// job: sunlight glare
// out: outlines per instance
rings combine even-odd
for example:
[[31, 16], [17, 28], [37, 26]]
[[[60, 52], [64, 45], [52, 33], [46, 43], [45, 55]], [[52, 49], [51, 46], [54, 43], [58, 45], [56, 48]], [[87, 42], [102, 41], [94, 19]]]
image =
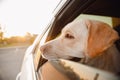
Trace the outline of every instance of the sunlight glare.
[[29, 33], [36, 34], [41, 33], [44, 28], [44, 27], [50, 16], [50, 15], [54, 9], [57, 5], [60, 0], [4, 0], [1, 4], [3, 5], [0, 5], [0, 23], [4, 28], [5, 26], [5, 37], [15, 36], [18, 35], [23, 35], [21, 36], [25, 35], [26, 32], [31, 32]]

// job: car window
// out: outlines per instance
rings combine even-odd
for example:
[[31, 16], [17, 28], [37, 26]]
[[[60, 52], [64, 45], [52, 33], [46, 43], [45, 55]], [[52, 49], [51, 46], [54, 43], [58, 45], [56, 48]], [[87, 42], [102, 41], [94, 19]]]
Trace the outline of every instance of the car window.
[[[86, 65], [71, 61], [67, 60], [59, 59], [61, 60], [55, 61], [51, 61], [45, 64], [43, 67], [43, 70], [41, 74], [44, 78], [44, 79], [49, 80], [47, 79], [53, 77], [53, 75], [57, 77], [61, 75], [67, 78], [66, 80], [69, 79], [67, 80], [72, 80], [70, 79], [75, 80], [118, 80], [118, 77], [114, 75], [111, 73], [107, 72], [103, 70], [101, 70], [88, 66], [86, 66]], [[89, 19], [96, 20], [104, 22], [108, 24], [112, 27], [116, 26], [120, 24], [120, 18], [112, 17], [108, 16], [92, 15], [84, 14], [79, 15], [77, 18], [73, 19], [75, 20], [84, 19], [86, 18]], [[55, 72], [59, 72], [59, 75], [57, 75], [53, 73], [52, 74], [54, 75], [49, 74], [52, 72], [49, 73], [48, 71], [50, 70], [51, 71], [54, 67]], [[45, 42], [46, 36], [46, 34], [43, 39], [44, 42], [41, 43], [44, 43]], [[59, 36], [60, 34], [61, 33], [56, 34]], [[47, 71], [45, 70], [44, 69], [48, 69]], [[49, 30], [48, 32], [45, 33], [48, 34]], [[46, 68], [46, 66], [50, 66], [48, 67]], [[39, 71], [40, 72], [41, 72], [40, 68]], [[38, 52], [40, 53], [39, 49]], [[52, 66], [52, 68], [49, 67]], [[47, 77], [49, 78], [46, 78]]]

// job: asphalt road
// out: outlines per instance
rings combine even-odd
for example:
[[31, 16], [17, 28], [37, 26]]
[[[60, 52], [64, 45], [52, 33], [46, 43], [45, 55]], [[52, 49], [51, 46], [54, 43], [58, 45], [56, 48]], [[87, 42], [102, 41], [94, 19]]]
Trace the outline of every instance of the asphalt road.
[[0, 80], [15, 80], [16, 76], [19, 72], [21, 68], [22, 61], [26, 50], [28, 48], [26, 47], [13, 47], [11, 48], [0, 48]]

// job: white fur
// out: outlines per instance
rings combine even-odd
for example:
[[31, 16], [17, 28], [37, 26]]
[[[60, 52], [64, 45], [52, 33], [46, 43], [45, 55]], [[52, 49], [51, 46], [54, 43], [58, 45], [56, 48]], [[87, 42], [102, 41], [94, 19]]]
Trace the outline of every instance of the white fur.
[[[41, 49], [40, 47], [42, 54], [43, 52], [43, 56], [48, 59], [59, 59], [57, 58], [70, 59], [72, 57], [77, 57], [84, 58], [85, 56], [85, 50], [87, 46], [88, 31], [87, 26], [83, 20], [78, 20], [80, 21], [74, 21], [65, 26], [62, 31], [61, 35], [57, 38], [53, 40], [48, 42], [41, 46]], [[74, 37], [74, 39], [70, 39], [65, 37], [66, 34], [68, 34]]]

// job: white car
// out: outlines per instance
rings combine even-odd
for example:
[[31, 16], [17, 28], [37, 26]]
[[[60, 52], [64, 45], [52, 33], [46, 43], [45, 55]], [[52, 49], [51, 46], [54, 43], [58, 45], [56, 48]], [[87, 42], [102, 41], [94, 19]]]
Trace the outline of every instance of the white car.
[[[53, 39], [59, 35], [61, 31], [62, 28], [68, 23], [76, 19], [84, 18], [88, 18], [105, 22], [109, 24], [114, 27], [115, 26], [119, 26], [120, 24], [120, 1], [118, 0], [61, 0], [60, 2], [54, 11], [49, 22], [46, 24], [48, 24], [44, 30], [42, 34], [39, 35], [31, 46], [27, 49], [23, 62], [21, 69], [21, 72], [17, 75], [16, 80], [120, 80], [119, 76], [112, 73], [106, 72], [107, 71], [97, 69], [83, 64], [77, 63], [78, 62], [76, 61], [80, 59], [71, 60], [65, 60], [61, 59], [56, 61], [49, 61], [41, 57], [40, 46], [45, 43], [45, 42]], [[120, 44], [118, 44], [118, 48], [120, 48]], [[120, 32], [120, 29], [117, 31]]]

